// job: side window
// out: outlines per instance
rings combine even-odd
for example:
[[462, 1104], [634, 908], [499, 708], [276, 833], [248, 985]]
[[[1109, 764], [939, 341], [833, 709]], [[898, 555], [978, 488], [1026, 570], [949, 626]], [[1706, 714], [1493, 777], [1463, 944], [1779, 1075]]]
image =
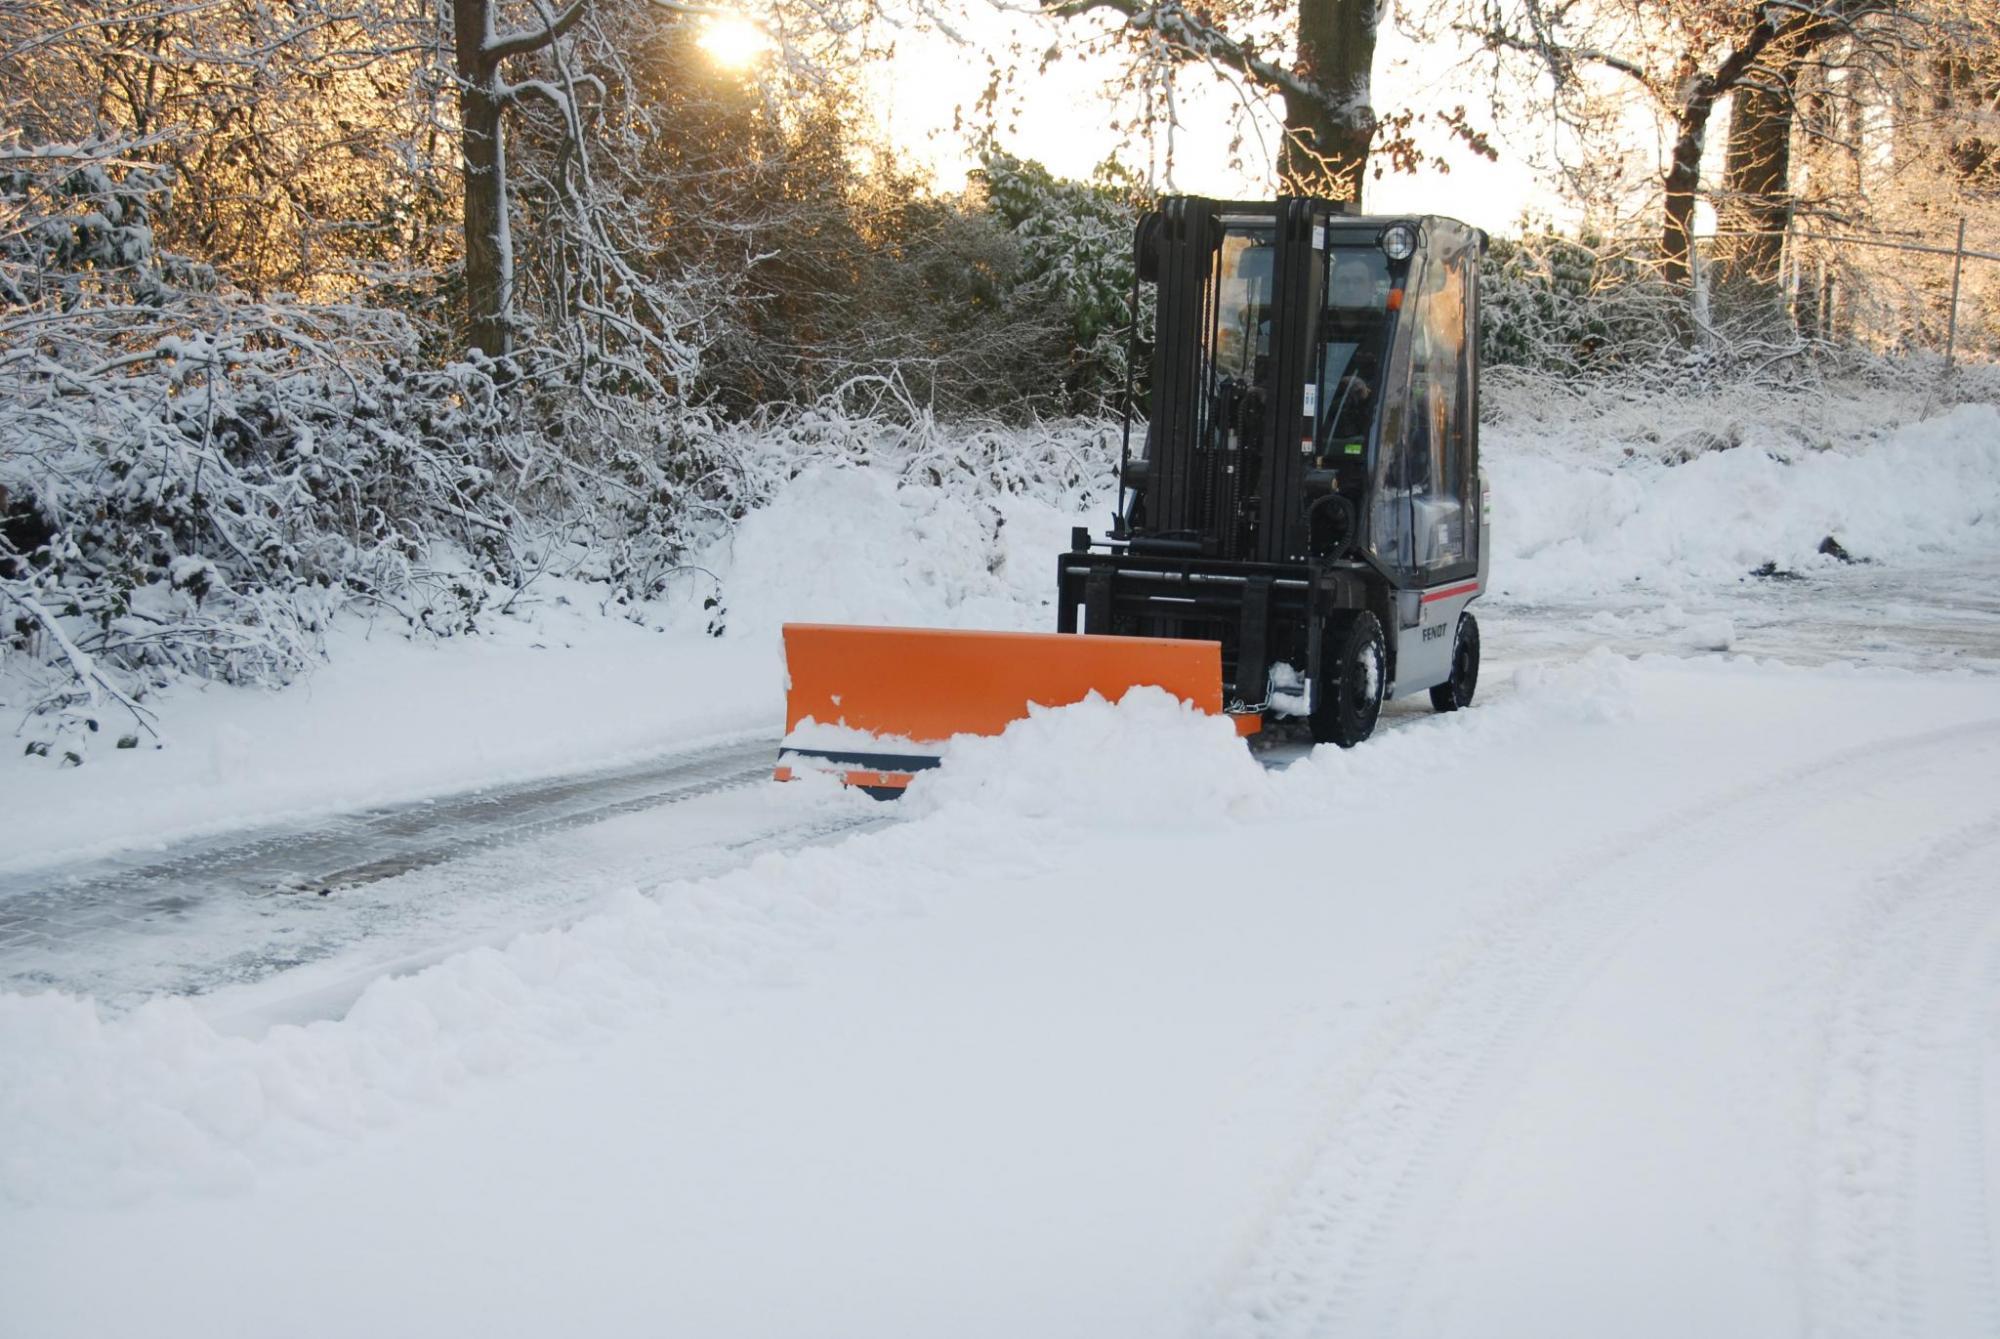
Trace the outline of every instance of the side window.
[[1464, 263], [1450, 263], [1434, 256], [1428, 266], [1418, 308], [1411, 363], [1411, 399], [1405, 431], [1405, 459], [1412, 565], [1423, 572], [1459, 565], [1469, 551], [1466, 529], [1470, 483], [1468, 476], [1470, 392], [1469, 369], [1465, 354], [1469, 304]]
[[[1463, 560], [1474, 560], [1480, 551], [1481, 514], [1476, 459], [1479, 406], [1476, 358], [1469, 356], [1460, 359], [1460, 396], [1461, 416], [1456, 449], [1460, 503], [1462, 508], [1464, 543]], [[1453, 267], [1462, 287], [1464, 316], [1461, 348], [1477, 350], [1480, 319], [1478, 277], [1479, 251], [1470, 245], [1453, 258]]]
[[1437, 262], [1421, 253], [1413, 260], [1388, 362], [1389, 373], [1382, 387], [1385, 398], [1378, 427], [1377, 446], [1367, 526], [1370, 549], [1382, 563], [1400, 572], [1412, 572], [1416, 565], [1409, 500], [1412, 481], [1417, 466], [1412, 457], [1411, 425], [1419, 370], [1428, 364], [1428, 332], [1414, 316], [1421, 309], [1408, 297], [1421, 294], [1428, 275]]
[[1377, 557], [1395, 569], [1421, 577], [1464, 563], [1474, 551], [1468, 526], [1476, 523], [1471, 472], [1471, 415], [1474, 411], [1471, 370], [1465, 354], [1472, 319], [1471, 267], [1466, 256], [1444, 257], [1434, 252], [1420, 258], [1399, 327], [1397, 365], [1407, 368], [1407, 391], [1387, 401], [1381, 422], [1369, 538]]

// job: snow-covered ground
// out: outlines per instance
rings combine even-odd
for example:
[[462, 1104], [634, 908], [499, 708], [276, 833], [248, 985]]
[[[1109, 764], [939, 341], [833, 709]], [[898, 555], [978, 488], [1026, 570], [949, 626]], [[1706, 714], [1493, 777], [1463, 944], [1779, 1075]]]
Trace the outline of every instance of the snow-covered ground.
[[[1489, 436], [1501, 544], [1479, 704], [1448, 718], [1399, 703], [1363, 748], [1248, 752], [1226, 727], [1150, 693], [1050, 714], [959, 749], [892, 811], [815, 784], [727, 789], [385, 878], [378, 904], [439, 898], [478, 946], [366, 984], [349, 949], [245, 987], [110, 1009], [68, 994], [0, 994], [0, 1332], [11, 1334], [1243, 1334], [1989, 1334], [2000, 1328], [2000, 903], [2000, 412], [1971, 406], [1826, 452], [1748, 444], [1670, 465], [1662, 454], [1590, 454], [1508, 422]], [[805, 476], [710, 559], [727, 583], [732, 634], [719, 640], [542, 608], [477, 644], [349, 646], [302, 691], [252, 699], [213, 689], [172, 706], [172, 748], [0, 773], [10, 878], [60, 878], [78, 856], [259, 821], [309, 831], [315, 814], [684, 748], [761, 750], [778, 714], [774, 625], [787, 616], [1033, 627], [1070, 517], [1030, 499], [962, 500], [852, 470]], [[1859, 564], [1818, 553], [1832, 535]]]

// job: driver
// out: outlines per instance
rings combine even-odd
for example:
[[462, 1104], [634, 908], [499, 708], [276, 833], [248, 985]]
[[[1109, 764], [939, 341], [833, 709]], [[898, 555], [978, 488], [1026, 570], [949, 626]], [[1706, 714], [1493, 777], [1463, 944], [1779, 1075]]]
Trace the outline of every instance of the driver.
[[1344, 318], [1351, 321], [1364, 311], [1372, 315], [1380, 311], [1374, 268], [1368, 259], [1360, 256], [1337, 257], [1329, 291], [1329, 305]]
[[1365, 433], [1378, 379], [1382, 371], [1375, 348], [1382, 323], [1382, 301], [1376, 287], [1376, 266], [1365, 256], [1335, 256], [1332, 277], [1326, 290], [1326, 338], [1333, 344], [1352, 344], [1354, 351], [1345, 372], [1334, 386], [1334, 412], [1328, 416], [1328, 429], [1334, 438]]

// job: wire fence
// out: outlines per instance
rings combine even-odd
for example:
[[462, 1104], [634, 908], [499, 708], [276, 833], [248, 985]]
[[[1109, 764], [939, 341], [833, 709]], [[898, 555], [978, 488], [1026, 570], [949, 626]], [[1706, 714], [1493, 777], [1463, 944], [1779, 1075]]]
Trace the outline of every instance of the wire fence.
[[[1781, 242], [1783, 261], [1778, 283], [1791, 318], [1802, 335], [1829, 343], [1854, 345], [1894, 354], [1938, 354], [1948, 372], [1963, 358], [1986, 363], [2000, 361], [2000, 250], [1968, 244], [1969, 219], [1961, 214], [1945, 238], [1844, 232], [1719, 230], [1699, 239], [1705, 262], [1699, 269], [1713, 283], [1731, 247], [1776, 238]], [[1728, 295], [1712, 291], [1703, 298], [1727, 317]]]
[[1986, 218], [1943, 220], [1930, 235], [1914, 230], [1871, 234], [1795, 222], [1783, 231], [1724, 230], [1695, 238], [1694, 290], [1667, 279], [1659, 233], [1563, 234], [1551, 228], [1513, 238], [1496, 238], [1482, 280], [1482, 353], [1488, 363], [1563, 374], [1601, 373], [1672, 381], [1730, 375], [1774, 380], [1808, 375], [1853, 357], [1927, 386], [1930, 399], [1989, 396], [2000, 383], [2000, 248], [1980, 238]]

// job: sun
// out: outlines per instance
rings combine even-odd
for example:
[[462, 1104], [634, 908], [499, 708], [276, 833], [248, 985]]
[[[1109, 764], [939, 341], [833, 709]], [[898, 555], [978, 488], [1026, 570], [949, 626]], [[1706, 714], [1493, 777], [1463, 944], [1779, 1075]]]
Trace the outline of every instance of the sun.
[[711, 17], [704, 22], [697, 44], [722, 68], [735, 71], [747, 70], [760, 62], [771, 46], [769, 36], [756, 24], [740, 16]]

